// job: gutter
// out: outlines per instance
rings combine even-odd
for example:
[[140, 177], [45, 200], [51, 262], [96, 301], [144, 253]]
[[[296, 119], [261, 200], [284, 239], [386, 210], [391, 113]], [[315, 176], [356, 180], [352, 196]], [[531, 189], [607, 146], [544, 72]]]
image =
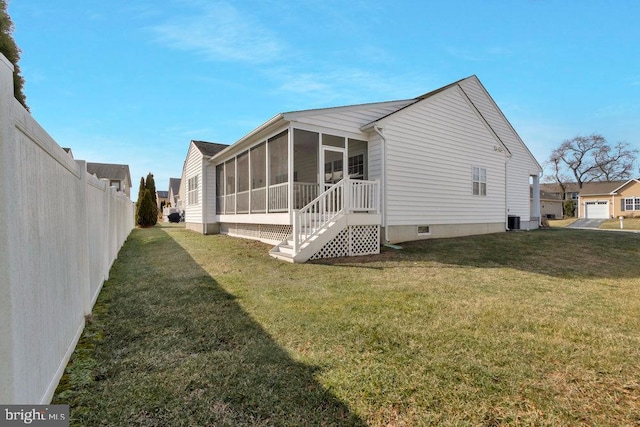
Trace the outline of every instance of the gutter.
[[382, 170], [382, 219], [384, 231], [384, 243], [387, 244], [389, 243], [388, 233], [387, 218], [387, 179], [386, 156], [386, 144], [387, 142], [385, 137], [383, 134], [383, 129], [379, 128], [377, 124], [373, 124], [373, 130], [382, 138], [382, 157], [381, 155]]

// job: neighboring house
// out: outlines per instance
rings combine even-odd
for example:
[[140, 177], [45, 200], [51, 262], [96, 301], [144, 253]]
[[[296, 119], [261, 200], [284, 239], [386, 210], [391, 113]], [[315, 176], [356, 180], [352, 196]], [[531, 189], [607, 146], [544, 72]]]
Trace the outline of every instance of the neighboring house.
[[[564, 200], [573, 199], [576, 204], [576, 215], [580, 218], [597, 219], [614, 218], [620, 216], [640, 216], [640, 182], [638, 178], [625, 181], [584, 182], [581, 189], [577, 183], [569, 183], [565, 184], [566, 191]], [[558, 184], [540, 184], [541, 193], [550, 194], [561, 199], [562, 190]]]
[[[542, 218], [553, 219], [562, 219], [564, 210], [562, 194], [557, 192], [549, 192], [545, 191], [541, 188], [540, 191], [540, 213]], [[533, 211], [534, 206], [533, 201], [533, 186], [531, 186], [531, 194], [530, 196], [532, 205], [531, 206]], [[541, 187], [545, 184], [540, 184]]]
[[[186, 185], [186, 220], [190, 228], [206, 233], [221, 233], [260, 240], [277, 245], [271, 252], [273, 256], [296, 262], [325, 257], [379, 253], [380, 245], [422, 239], [500, 232], [517, 225], [524, 229], [538, 228], [540, 221], [539, 179], [541, 167], [476, 76], [472, 76], [421, 96], [404, 100], [282, 113], [275, 116], [232, 145], [207, 155], [192, 140], [181, 183], [195, 183]], [[529, 192], [530, 182], [533, 186], [533, 202]]]
[[640, 180], [636, 179], [632, 179], [624, 182], [590, 183], [591, 184], [600, 184], [597, 186], [590, 186], [584, 185], [579, 197], [577, 213], [579, 218], [599, 218], [603, 219], [614, 218], [621, 216], [628, 217], [640, 216]]
[[162, 212], [163, 207], [167, 205], [168, 202], [169, 204], [169, 197], [168, 199], [169, 192], [160, 190], [160, 191], [156, 190], [156, 196], [158, 211]]
[[87, 162], [87, 172], [95, 176], [100, 179], [108, 180], [110, 186], [116, 187], [117, 191], [122, 191], [126, 196], [130, 198], [131, 186], [131, 177], [128, 165], [99, 163], [91, 163]]
[[219, 229], [215, 216], [215, 197], [205, 197], [210, 193], [215, 196], [215, 170], [210, 167], [209, 159], [228, 147], [228, 145], [191, 140], [186, 159], [184, 163], [180, 185], [185, 187], [179, 191], [185, 218], [186, 227], [204, 234], [217, 233]]
[[172, 205], [170, 206], [181, 210], [181, 200], [179, 195], [181, 179], [179, 178], [169, 178], [169, 188], [168, 195], [169, 203]]

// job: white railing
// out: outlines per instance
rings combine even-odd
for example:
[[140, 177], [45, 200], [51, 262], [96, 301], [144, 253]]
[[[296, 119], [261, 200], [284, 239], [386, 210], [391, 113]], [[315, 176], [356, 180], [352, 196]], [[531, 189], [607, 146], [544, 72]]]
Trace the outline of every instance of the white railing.
[[254, 189], [251, 190], [251, 213], [262, 213], [266, 212], [266, 196], [267, 192], [265, 187]]
[[268, 187], [269, 196], [268, 198], [269, 204], [269, 212], [282, 212], [288, 210], [288, 182], [274, 185]]
[[352, 180], [348, 178], [344, 178], [324, 192], [300, 210], [294, 210], [293, 223], [293, 246], [294, 254], [298, 253], [302, 245], [309, 241], [316, 233], [341, 214], [360, 212], [379, 213], [379, 185], [377, 181], [370, 181]]
[[374, 181], [353, 180], [349, 179], [349, 190], [348, 194], [349, 204], [349, 213], [360, 212], [378, 213], [379, 209], [379, 192], [378, 183]]
[[236, 198], [235, 194], [231, 194], [224, 196], [225, 200], [224, 204], [225, 210], [225, 214], [234, 214], [237, 212], [235, 211], [236, 205]]
[[317, 183], [301, 182], [294, 182], [294, 209], [299, 209], [305, 206], [315, 199], [318, 195], [319, 186]]

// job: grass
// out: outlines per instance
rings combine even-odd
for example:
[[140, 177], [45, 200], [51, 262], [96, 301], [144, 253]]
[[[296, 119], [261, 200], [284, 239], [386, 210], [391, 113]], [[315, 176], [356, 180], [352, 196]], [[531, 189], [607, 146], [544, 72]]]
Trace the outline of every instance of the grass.
[[70, 403], [72, 425], [369, 426], [639, 425], [640, 417], [640, 234], [554, 229], [407, 243], [402, 250], [386, 250], [378, 256], [336, 259], [293, 266], [270, 258], [265, 244], [222, 236], [203, 236], [177, 227], [135, 230], [123, 248], [54, 398], [54, 403]]
[[561, 228], [566, 227], [571, 224], [577, 220], [576, 218], [565, 218], [563, 219], [551, 219], [547, 220], [549, 224], [550, 227], [555, 228]]
[[[635, 218], [625, 218], [623, 221], [623, 228], [626, 230], [640, 230], [640, 217]], [[601, 224], [600, 229], [620, 229], [620, 219], [611, 219]]]

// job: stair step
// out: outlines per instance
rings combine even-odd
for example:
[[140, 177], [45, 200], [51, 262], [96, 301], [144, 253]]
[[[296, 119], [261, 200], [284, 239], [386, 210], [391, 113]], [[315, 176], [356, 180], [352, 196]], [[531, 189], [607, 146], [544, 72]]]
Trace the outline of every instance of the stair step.
[[277, 259], [288, 262], [292, 263], [294, 262], [293, 257], [292, 255], [281, 252], [270, 252], [270, 256]]

